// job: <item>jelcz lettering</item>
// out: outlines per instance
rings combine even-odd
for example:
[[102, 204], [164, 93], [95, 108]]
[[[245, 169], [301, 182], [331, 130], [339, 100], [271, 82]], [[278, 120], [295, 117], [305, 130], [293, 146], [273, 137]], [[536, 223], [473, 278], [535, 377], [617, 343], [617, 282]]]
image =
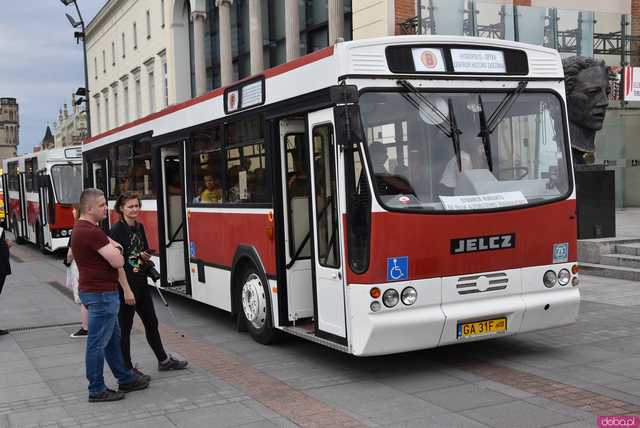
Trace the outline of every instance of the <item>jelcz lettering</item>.
[[489, 236], [476, 237], [456, 238], [451, 240], [451, 254], [456, 254], [471, 253], [475, 252], [506, 249], [515, 248], [515, 234], [511, 233], [509, 234], [505, 234]]

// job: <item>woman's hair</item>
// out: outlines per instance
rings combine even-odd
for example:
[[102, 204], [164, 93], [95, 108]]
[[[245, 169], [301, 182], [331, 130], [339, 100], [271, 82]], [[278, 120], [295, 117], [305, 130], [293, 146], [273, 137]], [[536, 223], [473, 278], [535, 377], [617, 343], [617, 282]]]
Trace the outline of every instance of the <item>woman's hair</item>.
[[135, 192], [130, 191], [126, 191], [121, 194], [116, 201], [114, 208], [117, 213], [122, 217], [123, 216], [123, 212], [122, 208], [128, 201], [133, 199], [137, 199], [140, 205], [140, 196]]

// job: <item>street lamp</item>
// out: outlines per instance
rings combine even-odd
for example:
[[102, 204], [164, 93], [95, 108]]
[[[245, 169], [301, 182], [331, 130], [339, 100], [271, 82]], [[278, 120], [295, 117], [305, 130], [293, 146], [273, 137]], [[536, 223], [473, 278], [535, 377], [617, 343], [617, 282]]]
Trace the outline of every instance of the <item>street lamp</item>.
[[81, 38], [83, 42], [84, 66], [85, 84], [84, 97], [86, 117], [86, 122], [88, 136], [91, 137], [91, 127], [90, 110], [88, 78], [87, 55], [85, 36], [85, 24], [76, 1], [77, 0], [60, 0], [63, 5], [68, 6], [73, 3], [80, 21], [76, 21], [74, 17], [67, 13], [65, 14], [69, 22], [74, 29], [80, 27], [80, 31], [75, 31], [74, 34], [77, 44]]

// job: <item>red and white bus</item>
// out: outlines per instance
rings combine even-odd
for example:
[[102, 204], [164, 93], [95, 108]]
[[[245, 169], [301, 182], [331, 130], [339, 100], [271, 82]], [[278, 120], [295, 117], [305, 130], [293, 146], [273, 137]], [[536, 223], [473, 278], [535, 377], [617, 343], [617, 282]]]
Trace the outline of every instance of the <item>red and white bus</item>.
[[82, 152], [80, 146], [70, 146], [65, 148], [45, 150], [3, 160], [3, 180], [5, 204], [5, 224], [12, 232], [19, 243], [30, 242], [38, 246], [42, 251], [51, 252], [67, 247], [74, 221], [72, 213], [73, 204], [77, 204], [82, 190]]
[[356, 355], [375, 355], [427, 348], [537, 330], [572, 323], [577, 316], [580, 298], [576, 262], [576, 215], [562, 66], [556, 50], [506, 41], [453, 37], [403, 36], [340, 43], [93, 137], [83, 147], [85, 187], [101, 187], [109, 197], [110, 206], [123, 189], [141, 192], [144, 224], [161, 273], [161, 287], [232, 313], [257, 341], [268, 344], [280, 330]]

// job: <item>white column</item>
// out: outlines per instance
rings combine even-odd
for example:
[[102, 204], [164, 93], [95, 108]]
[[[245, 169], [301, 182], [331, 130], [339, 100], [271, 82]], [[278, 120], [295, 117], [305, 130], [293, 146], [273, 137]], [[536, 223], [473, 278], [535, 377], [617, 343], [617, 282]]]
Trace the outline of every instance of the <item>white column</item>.
[[193, 20], [193, 36], [194, 52], [195, 84], [196, 96], [201, 95], [207, 91], [206, 78], [206, 67], [205, 44], [205, 28], [206, 12], [197, 12], [193, 11], [190, 18]]
[[250, 41], [250, 56], [251, 74], [254, 75], [259, 73], [264, 70], [263, 47], [262, 15], [261, 6], [262, 0], [249, 0]]
[[328, 0], [328, 39], [329, 45], [333, 45], [338, 38], [344, 38], [344, 0]]
[[232, 48], [231, 39], [231, 20], [230, 11], [233, 0], [216, 0], [216, 4], [218, 8], [219, 16], [219, 31], [220, 53], [220, 66], [221, 86], [227, 86], [233, 82]]
[[300, 35], [299, 12], [298, 0], [285, 0], [285, 25], [286, 61], [289, 61], [300, 56]]

